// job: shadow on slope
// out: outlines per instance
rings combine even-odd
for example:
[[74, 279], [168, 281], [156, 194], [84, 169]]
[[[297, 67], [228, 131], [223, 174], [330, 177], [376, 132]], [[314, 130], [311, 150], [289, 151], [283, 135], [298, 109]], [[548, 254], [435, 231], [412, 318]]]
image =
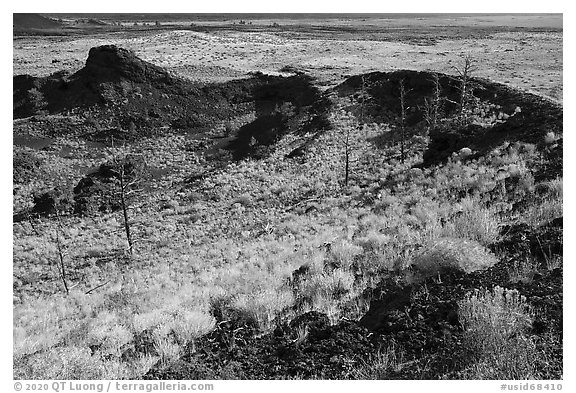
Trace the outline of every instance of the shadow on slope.
[[[464, 125], [449, 120], [457, 115], [459, 98], [459, 79], [443, 74], [437, 74], [442, 96], [442, 118], [438, 127], [429, 130], [430, 142], [424, 154], [422, 166], [426, 167], [442, 163], [453, 153], [465, 147], [472, 149], [479, 155], [484, 154], [503, 142], [513, 142], [517, 141], [542, 145], [546, 134], [552, 132], [561, 137], [562, 133], [563, 110], [561, 105], [535, 95], [484, 79], [473, 78], [470, 83], [476, 102], [472, 105], [474, 112], [470, 115], [473, 120]], [[398, 124], [401, 110], [399, 92], [400, 81], [404, 81], [406, 92], [406, 103], [407, 113], [405, 123], [411, 134], [425, 134], [427, 130], [424, 113], [425, 99], [433, 96], [434, 88], [433, 73], [404, 70], [392, 72], [375, 72], [351, 77], [333, 90], [341, 97], [355, 97], [359, 102], [347, 108], [364, 122], [380, 122], [394, 125]], [[562, 159], [561, 149], [557, 149], [553, 159], [561, 165]]]

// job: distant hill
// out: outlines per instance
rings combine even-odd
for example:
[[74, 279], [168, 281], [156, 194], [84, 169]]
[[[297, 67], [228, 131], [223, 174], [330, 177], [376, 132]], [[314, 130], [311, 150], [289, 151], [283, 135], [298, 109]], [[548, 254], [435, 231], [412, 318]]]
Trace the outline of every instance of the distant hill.
[[38, 30], [57, 29], [63, 26], [57, 21], [43, 16], [38, 14], [28, 13], [13, 13], [13, 27], [14, 31], [31, 30]]

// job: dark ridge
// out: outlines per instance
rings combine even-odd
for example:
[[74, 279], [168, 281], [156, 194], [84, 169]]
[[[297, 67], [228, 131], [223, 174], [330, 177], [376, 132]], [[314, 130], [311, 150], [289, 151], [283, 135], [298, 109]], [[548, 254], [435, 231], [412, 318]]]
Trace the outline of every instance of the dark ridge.
[[199, 133], [208, 131], [220, 122], [227, 121], [256, 110], [256, 120], [227, 135], [229, 143], [222, 143], [222, 147], [231, 151], [233, 158], [262, 157], [281, 136], [287, 133], [313, 134], [329, 127], [327, 117], [330, 102], [317, 88], [310, 77], [301, 73], [289, 77], [273, 76], [257, 73], [248, 78], [220, 84], [198, 84], [172, 75], [163, 68], [143, 60], [130, 51], [113, 45], [106, 45], [90, 49], [85, 66], [74, 74], [59, 72], [43, 78], [21, 75], [14, 77], [13, 108], [14, 118], [51, 114], [72, 114], [84, 116], [92, 129], [81, 132], [84, 138], [103, 142], [111, 135], [124, 135], [123, 139], [132, 140], [149, 133], [156, 133], [163, 129]]
[[190, 129], [208, 127], [218, 120], [227, 119], [246, 109], [241, 107], [251, 101], [252, 89], [263, 82], [256, 77], [217, 85], [199, 85], [186, 80], [174, 77], [162, 68], [140, 59], [130, 51], [110, 44], [90, 49], [85, 67], [71, 75], [64, 72], [59, 72], [44, 78], [37, 78], [25, 75], [14, 76], [14, 101], [13, 114], [15, 119], [41, 114], [61, 114], [79, 113], [103, 123], [100, 128], [150, 129], [168, 126], [180, 129]]
[[[481, 104], [491, 104], [498, 108], [493, 110], [507, 115], [506, 119], [489, 127], [472, 124], [460, 127], [451, 122], [450, 129], [440, 128], [430, 131], [430, 143], [425, 153], [422, 166], [427, 167], [445, 162], [454, 152], [466, 147], [483, 154], [505, 141], [542, 144], [545, 136], [549, 131], [562, 136], [563, 125], [563, 109], [561, 105], [536, 95], [518, 90], [485, 79], [473, 78], [474, 94]], [[362, 112], [359, 105], [353, 105], [349, 109], [364, 122], [381, 122], [393, 125], [398, 123], [400, 110], [399, 89], [400, 80], [404, 81], [406, 92], [406, 107], [409, 108], [406, 120], [407, 125], [412, 131], [421, 132], [425, 129], [423, 109], [425, 97], [432, 97], [434, 85], [431, 72], [422, 72], [404, 70], [392, 72], [375, 72], [351, 77], [333, 89], [340, 97], [353, 95], [358, 98], [362, 92], [362, 79], [364, 79], [364, 90], [367, 96]], [[454, 116], [457, 109], [456, 103], [459, 99], [458, 80], [445, 74], [438, 74], [441, 87], [441, 94], [444, 98], [444, 117]], [[562, 160], [561, 152], [555, 155], [555, 161]], [[516, 113], [518, 107], [521, 111]]]
[[33, 30], [56, 29], [62, 27], [62, 24], [52, 19], [33, 13], [13, 13], [13, 27], [14, 31], [21, 30]]
[[[405, 85], [406, 95], [406, 107], [413, 109], [407, 113], [407, 125], [412, 126], [423, 120], [423, 114], [418, 108], [424, 104], [424, 98], [432, 95], [433, 90], [432, 73], [406, 70], [391, 72], [374, 72], [350, 77], [341, 84], [335, 87], [334, 91], [341, 96], [354, 96], [359, 99], [363, 83], [368, 98], [365, 102], [361, 122], [376, 121], [392, 124], [397, 121], [400, 112], [399, 89], [399, 84], [402, 79]], [[455, 81], [451, 80], [447, 75], [439, 74], [439, 81], [442, 88], [442, 95], [452, 101], [457, 101], [458, 93]], [[453, 113], [456, 109], [455, 104], [448, 103], [445, 109], [447, 113]], [[348, 108], [358, 116], [360, 116], [360, 108], [357, 104]]]

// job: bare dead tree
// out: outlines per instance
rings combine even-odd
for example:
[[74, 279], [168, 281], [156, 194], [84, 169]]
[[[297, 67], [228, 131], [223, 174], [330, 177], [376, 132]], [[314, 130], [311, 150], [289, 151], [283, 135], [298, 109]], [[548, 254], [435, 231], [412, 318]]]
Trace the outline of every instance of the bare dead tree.
[[[142, 191], [139, 187], [142, 180], [134, 162], [129, 162], [127, 154], [120, 158], [114, 153], [112, 156], [117, 187], [117, 194], [119, 198], [122, 212], [124, 230], [128, 247], [129, 254], [133, 256], [134, 250], [134, 242], [132, 230], [132, 225], [129, 214], [132, 196]], [[113, 139], [112, 141], [112, 147], [114, 147]]]
[[67, 280], [66, 268], [64, 260], [65, 254], [64, 247], [60, 239], [60, 232], [62, 228], [62, 225], [60, 217], [57, 206], [55, 206], [55, 210], [57, 219], [57, 225], [55, 229], [57, 250], [58, 252], [58, 268], [61, 280], [62, 280], [66, 294], [69, 294], [69, 288]]
[[351, 158], [354, 148], [353, 143], [354, 131], [358, 129], [358, 126], [354, 126], [353, 124], [346, 124], [344, 130], [344, 135], [339, 138], [344, 148], [344, 185], [347, 186], [349, 182], [350, 175], [351, 169]]
[[456, 72], [458, 76], [457, 79], [459, 83], [458, 87], [459, 93], [458, 112], [458, 116], [461, 122], [465, 124], [467, 120], [467, 114], [469, 110], [469, 105], [473, 96], [474, 87], [472, 81], [473, 74], [478, 70], [477, 61], [470, 54], [466, 54], [463, 58], [463, 64], [460, 66], [453, 66], [453, 68]]
[[344, 182], [345, 186], [347, 186], [349, 181], [350, 165], [350, 134], [352, 129], [351, 127], [347, 127], [345, 141], [345, 178]]
[[351, 125], [346, 127], [344, 138], [344, 153], [345, 167], [344, 186], [348, 185], [351, 172], [351, 158], [354, 148], [354, 131], [358, 136], [362, 132], [364, 122], [366, 105], [368, 98], [368, 94], [367, 90], [368, 86], [364, 74], [359, 78], [361, 79], [360, 92], [358, 98], [359, 110], [357, 113], [357, 123], [355, 127]]
[[368, 86], [366, 80], [365, 75], [361, 75], [361, 89], [359, 97], [359, 106], [360, 104], [359, 112], [358, 121], [359, 119], [358, 126], [358, 130], [360, 131], [362, 127], [362, 124], [365, 123], [365, 115], [366, 103], [368, 99], [368, 93], [367, 88]]
[[[343, 148], [344, 170], [344, 186], [348, 186], [353, 170], [353, 165], [356, 161], [355, 156], [355, 152], [358, 148], [358, 139], [361, 134], [362, 126], [357, 120], [347, 119], [342, 132], [337, 138]], [[352, 117], [351, 113], [346, 115]]]
[[110, 282], [110, 280], [108, 280], [103, 283], [96, 286], [85, 292], [85, 294], [89, 294], [100, 288], [104, 286]]
[[424, 104], [422, 108], [422, 112], [427, 125], [428, 131], [433, 130], [437, 127], [441, 117], [443, 104], [443, 101], [441, 97], [441, 87], [438, 73], [432, 73], [431, 82], [433, 83], [433, 87], [432, 96], [424, 98]]
[[405, 86], [404, 79], [400, 79], [399, 83], [401, 112], [400, 117], [401, 144], [401, 162], [404, 163], [405, 159], [406, 129], [406, 111], [411, 108], [406, 106], [406, 95], [410, 90], [406, 91]]
[[125, 232], [130, 254], [133, 255], [133, 244], [129, 218], [128, 214], [127, 193], [129, 192], [128, 189], [130, 183], [126, 181], [126, 168], [124, 160], [120, 165], [119, 170], [119, 188], [120, 198], [123, 215]]

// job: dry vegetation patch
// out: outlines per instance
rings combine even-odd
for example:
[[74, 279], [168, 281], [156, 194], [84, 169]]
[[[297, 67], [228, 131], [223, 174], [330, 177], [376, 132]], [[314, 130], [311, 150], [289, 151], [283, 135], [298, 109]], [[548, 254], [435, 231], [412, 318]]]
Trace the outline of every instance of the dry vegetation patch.
[[[105, 76], [88, 67], [70, 77], [20, 80], [28, 93], [15, 96], [15, 106], [36, 116], [15, 122], [15, 135], [46, 138], [46, 146], [15, 146], [14, 245], [14, 376], [21, 379], [258, 378], [540, 378], [561, 376], [562, 232], [562, 107], [552, 102], [486, 80], [475, 80], [481, 88], [465, 108], [458, 107], [459, 81], [450, 76], [416, 71], [376, 72], [350, 78], [334, 89], [323, 89], [320, 80], [304, 75], [279, 76], [261, 75], [223, 85], [200, 86], [135, 57], [132, 53], [106, 47], [95, 59], [110, 64], [107, 55], [119, 55], [121, 68], [97, 67]], [[332, 51], [315, 61], [319, 40], [295, 41], [284, 33], [165, 31], [117, 41], [140, 45], [146, 59], [163, 57], [164, 63], [198, 64], [200, 52], [213, 47], [208, 63], [228, 68], [233, 52], [237, 71], [252, 67], [247, 55], [256, 51], [269, 68], [286, 66], [277, 60], [299, 48], [292, 58], [318, 78], [327, 75], [317, 65], [332, 57], [353, 72], [372, 65], [341, 54], [350, 48], [374, 50], [374, 66], [384, 56], [415, 44], [368, 41], [322, 44]], [[64, 203], [81, 181], [86, 182], [114, 158], [131, 153], [143, 158], [147, 173], [126, 215], [113, 208], [80, 215]], [[40, 113], [55, 110], [53, 87], [66, 81], [76, 90], [87, 77], [101, 81], [95, 91], [109, 103], [119, 100], [122, 110], [109, 112], [110, 106], [86, 101], [88, 109], [70, 108], [72, 115]], [[434, 122], [423, 107], [434, 101], [435, 86], [452, 102]], [[192, 105], [201, 125], [200, 129], [181, 117]], [[453, 43], [441, 41], [427, 51], [425, 58]], [[123, 234], [128, 222], [135, 242], [128, 247]], [[549, 363], [535, 367], [528, 361], [537, 354]], [[165, 46], [172, 41], [171, 58], [155, 52]], [[108, 136], [124, 136], [122, 144], [106, 144]], [[478, 60], [487, 57], [490, 49], [479, 44]], [[70, 44], [73, 52], [94, 38]], [[131, 109], [131, 118], [113, 117]], [[404, 88], [404, 100], [399, 99], [399, 80]], [[149, 111], [152, 102], [166, 108]], [[44, 200], [50, 207], [37, 214]], [[113, 192], [102, 186], [102, 196]]]

